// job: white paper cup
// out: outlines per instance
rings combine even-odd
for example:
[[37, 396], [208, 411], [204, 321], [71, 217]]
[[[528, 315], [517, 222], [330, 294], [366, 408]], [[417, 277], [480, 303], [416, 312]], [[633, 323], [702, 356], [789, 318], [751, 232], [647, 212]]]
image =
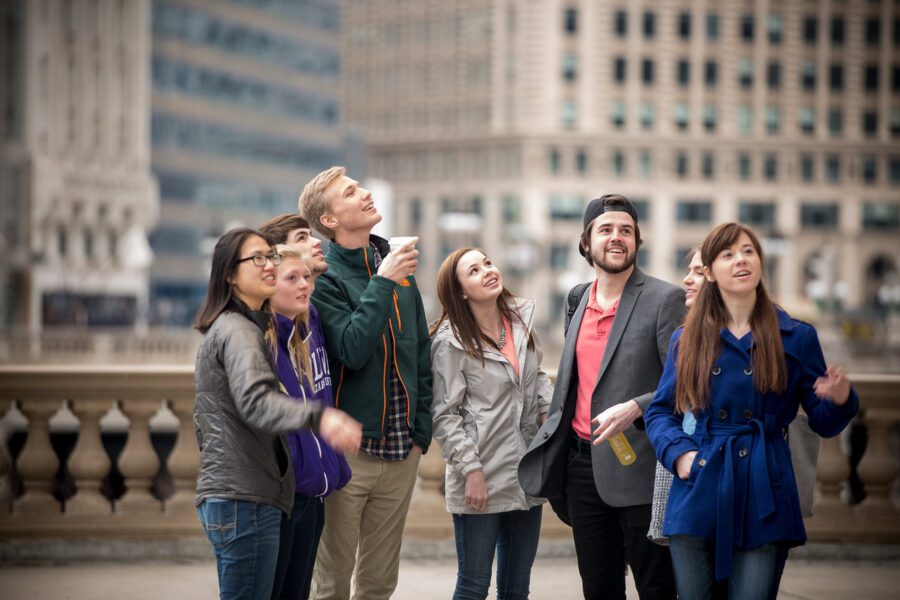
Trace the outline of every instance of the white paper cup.
[[415, 239], [416, 236], [394, 236], [389, 239], [390, 252], [392, 252], [407, 244], [411, 241]]

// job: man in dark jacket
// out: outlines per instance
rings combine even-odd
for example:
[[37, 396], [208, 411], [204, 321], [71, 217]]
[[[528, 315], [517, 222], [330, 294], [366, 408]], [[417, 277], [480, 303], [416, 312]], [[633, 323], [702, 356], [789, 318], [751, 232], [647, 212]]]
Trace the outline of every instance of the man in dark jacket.
[[363, 452], [349, 460], [353, 475], [349, 485], [326, 499], [326, 521], [314, 574], [314, 595], [319, 599], [350, 598], [350, 578], [356, 568], [354, 599], [388, 599], [396, 587], [402, 534], [420, 458], [431, 442], [431, 398], [430, 340], [422, 300], [414, 279], [418, 255], [413, 242], [391, 252], [386, 241], [370, 233], [381, 219], [370, 193], [345, 174], [344, 167], [333, 167], [317, 175], [305, 187], [299, 201], [300, 209], [312, 226], [332, 241], [326, 254], [328, 270], [317, 279], [313, 300], [318, 310], [331, 362], [336, 405], [363, 423]]
[[612, 194], [593, 200], [586, 209], [579, 250], [597, 274], [592, 284], [582, 286], [570, 301], [576, 308], [567, 320], [564, 349], [548, 417], [519, 466], [520, 484], [527, 493], [548, 498], [561, 517], [572, 525], [578, 564], [585, 598], [625, 598], [625, 564], [630, 563], [640, 598], [675, 598], [674, 580], [668, 550], [647, 540], [656, 458], [645, 432], [637, 428], [661, 376], [672, 332], [681, 324], [685, 312], [683, 290], [645, 274], [634, 265], [641, 239], [636, 209], [624, 196]]

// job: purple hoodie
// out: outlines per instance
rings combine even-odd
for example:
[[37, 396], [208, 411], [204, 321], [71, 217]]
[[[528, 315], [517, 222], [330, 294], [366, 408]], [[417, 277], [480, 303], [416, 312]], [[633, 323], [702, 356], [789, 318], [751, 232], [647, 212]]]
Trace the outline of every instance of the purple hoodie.
[[[350, 468], [344, 456], [337, 453], [310, 430], [297, 430], [286, 434], [296, 481], [295, 492], [306, 497], [326, 496], [346, 485], [351, 475]], [[317, 311], [310, 304], [309, 320], [309, 345], [313, 376], [313, 390], [304, 377], [302, 382], [303, 392], [291, 359], [288, 343], [294, 331], [293, 321], [281, 315], [276, 315], [276, 325], [278, 344], [276, 367], [277, 374], [288, 395], [302, 402], [304, 397], [308, 400], [316, 400], [329, 407], [334, 407], [329, 364]], [[305, 336], [307, 332], [302, 329], [295, 334]]]

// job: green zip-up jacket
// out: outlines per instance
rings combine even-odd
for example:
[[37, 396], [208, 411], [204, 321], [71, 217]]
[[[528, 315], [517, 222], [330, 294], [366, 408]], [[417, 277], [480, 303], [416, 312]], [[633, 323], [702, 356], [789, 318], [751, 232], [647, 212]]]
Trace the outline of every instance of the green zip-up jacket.
[[[398, 284], [376, 273], [372, 246], [349, 250], [332, 241], [325, 256], [329, 269], [316, 280], [313, 302], [318, 311], [330, 358], [336, 406], [362, 423], [364, 437], [382, 439], [385, 431], [385, 423], [390, 395], [390, 374], [395, 364], [407, 398], [407, 418], [412, 440], [426, 452], [432, 438], [432, 376], [430, 364], [430, 340], [422, 299], [413, 276]], [[369, 236], [383, 258], [389, 251], [388, 241], [376, 236]]]

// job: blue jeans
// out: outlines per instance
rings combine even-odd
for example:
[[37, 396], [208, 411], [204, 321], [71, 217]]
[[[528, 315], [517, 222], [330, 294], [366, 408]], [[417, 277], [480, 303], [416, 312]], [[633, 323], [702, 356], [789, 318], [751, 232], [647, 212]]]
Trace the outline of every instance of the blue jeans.
[[216, 558], [221, 600], [269, 600], [271, 595], [278, 552], [281, 511], [273, 506], [248, 501], [213, 499], [207, 499], [196, 509], [205, 533], [212, 545]]
[[283, 516], [281, 523], [279, 549], [272, 596], [273, 600], [305, 600], [309, 597], [312, 577], [318, 545], [324, 525], [324, 502], [319, 498], [295, 494], [293, 509], [290, 516]]
[[[770, 543], [759, 547], [745, 550], [734, 548], [732, 575], [725, 580], [727, 587], [727, 596], [729, 600], [753, 600], [774, 599], [777, 595], [780, 577], [786, 555], [785, 549], [780, 544]], [[671, 536], [670, 547], [679, 597], [688, 600], [698, 600], [712, 598], [714, 594], [715, 570], [715, 542], [692, 536]]]
[[497, 554], [497, 600], [528, 599], [531, 570], [536, 554], [540, 530], [542, 506], [537, 506], [530, 509], [489, 514], [454, 514], [453, 519], [458, 560], [458, 575], [453, 600], [470, 600], [486, 598], [489, 592], [495, 549]]

